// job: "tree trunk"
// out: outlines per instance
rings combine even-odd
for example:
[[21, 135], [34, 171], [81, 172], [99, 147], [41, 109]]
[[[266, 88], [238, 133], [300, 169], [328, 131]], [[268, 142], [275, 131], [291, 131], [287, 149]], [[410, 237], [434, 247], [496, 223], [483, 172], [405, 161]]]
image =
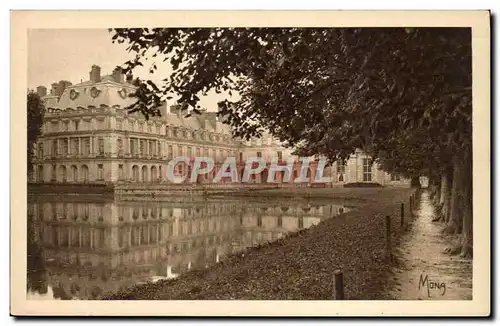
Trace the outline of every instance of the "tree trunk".
[[450, 187], [452, 184], [453, 177], [449, 170], [450, 169], [446, 169], [442, 176], [442, 181], [444, 184], [444, 186], [442, 186], [442, 204], [441, 215], [445, 223], [449, 221], [450, 212], [451, 198], [451, 191]]
[[420, 180], [420, 179], [417, 175], [416, 177], [412, 177], [411, 180], [411, 187], [414, 188], [419, 188], [421, 187]]
[[447, 181], [448, 181], [447, 178], [446, 173], [443, 173], [441, 176], [441, 181], [440, 194], [439, 205], [443, 205], [445, 201], [445, 195], [447, 191], [448, 186]]
[[471, 151], [467, 151], [466, 156], [464, 160], [464, 176], [463, 209], [463, 223], [462, 242], [462, 246], [461, 257], [472, 258], [473, 246], [473, 206], [472, 199], [473, 195], [472, 182], [472, 155]]
[[451, 195], [450, 207], [449, 214], [449, 218], [447, 226], [445, 230], [446, 233], [458, 233], [462, 232], [462, 221], [463, 213], [461, 209], [463, 186], [464, 168], [463, 163], [459, 158], [453, 160], [453, 173]]

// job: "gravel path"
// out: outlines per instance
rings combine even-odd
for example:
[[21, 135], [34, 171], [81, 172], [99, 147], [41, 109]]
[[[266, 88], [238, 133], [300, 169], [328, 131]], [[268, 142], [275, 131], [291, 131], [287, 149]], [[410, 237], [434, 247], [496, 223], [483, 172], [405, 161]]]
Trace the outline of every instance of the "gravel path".
[[388, 285], [390, 298], [404, 300], [472, 300], [472, 260], [465, 260], [457, 256], [450, 256], [443, 252], [453, 239], [449, 236], [441, 234], [442, 224], [433, 222], [434, 209], [428, 197], [428, 193], [424, 191], [421, 195], [420, 205], [416, 211], [416, 217], [410, 231], [403, 236], [401, 246], [396, 255], [399, 267], [394, 268], [394, 276]]

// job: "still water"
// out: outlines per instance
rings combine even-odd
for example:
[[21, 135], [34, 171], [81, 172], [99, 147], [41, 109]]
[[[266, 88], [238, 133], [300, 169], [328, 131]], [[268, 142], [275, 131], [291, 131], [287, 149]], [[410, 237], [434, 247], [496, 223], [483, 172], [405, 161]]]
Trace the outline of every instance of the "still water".
[[267, 241], [274, 241], [287, 233], [310, 227], [324, 219], [347, 212], [350, 208], [340, 203], [329, 202], [253, 201], [231, 198], [160, 201], [131, 200], [121, 201], [96, 197], [75, 196], [67, 197], [39, 196], [28, 200], [28, 275], [27, 293], [28, 299], [64, 300], [77, 299], [81, 300], [95, 299], [106, 293], [119, 291], [140, 283], [175, 277], [193, 268], [203, 268], [223, 260], [227, 255]]

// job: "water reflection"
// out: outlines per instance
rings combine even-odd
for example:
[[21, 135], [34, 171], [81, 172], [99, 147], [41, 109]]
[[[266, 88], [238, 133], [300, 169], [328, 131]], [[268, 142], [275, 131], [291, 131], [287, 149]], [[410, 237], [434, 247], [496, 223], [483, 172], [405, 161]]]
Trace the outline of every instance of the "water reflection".
[[317, 224], [323, 219], [347, 212], [348, 208], [341, 204], [285, 204], [281, 202], [251, 202], [229, 199], [167, 202], [119, 201], [79, 197], [65, 199], [43, 196], [30, 199], [28, 207], [28, 298], [39, 299], [96, 299], [103, 293], [119, 291], [139, 283], [174, 277], [191, 269], [208, 266], [222, 260], [227, 255], [264, 242], [276, 240], [285, 234]]

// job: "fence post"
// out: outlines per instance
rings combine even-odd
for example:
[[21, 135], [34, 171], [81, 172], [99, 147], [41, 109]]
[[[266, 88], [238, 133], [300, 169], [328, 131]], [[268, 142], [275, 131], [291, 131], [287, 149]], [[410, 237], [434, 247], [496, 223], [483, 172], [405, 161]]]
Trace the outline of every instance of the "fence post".
[[401, 205], [401, 226], [405, 225], [404, 224], [404, 215], [405, 211], [404, 202], [402, 202]]
[[392, 257], [392, 253], [391, 234], [391, 218], [388, 214], [385, 219], [386, 229], [386, 248], [389, 259]]
[[335, 300], [344, 300], [344, 291], [343, 276], [343, 272], [339, 269], [334, 272]]

